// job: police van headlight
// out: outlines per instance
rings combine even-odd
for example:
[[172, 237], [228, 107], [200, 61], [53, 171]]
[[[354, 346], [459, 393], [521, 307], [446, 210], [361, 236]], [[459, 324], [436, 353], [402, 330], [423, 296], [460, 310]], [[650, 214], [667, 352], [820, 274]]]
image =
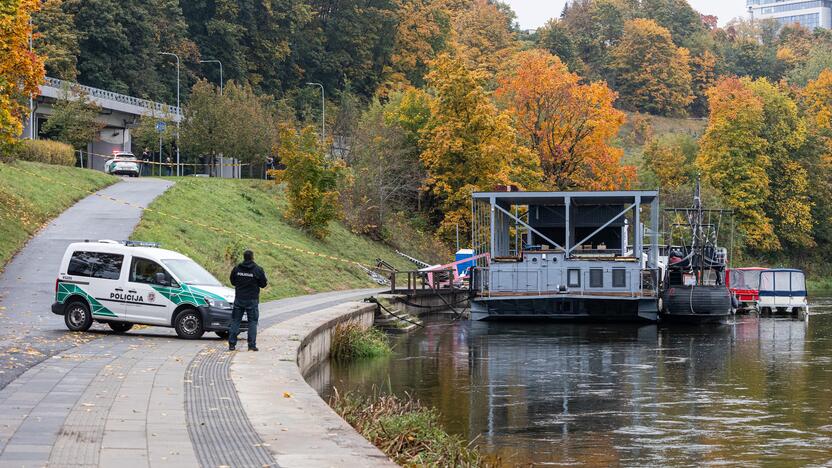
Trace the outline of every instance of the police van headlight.
[[207, 304], [211, 307], [230, 310], [233, 306], [228, 302], [224, 300], [218, 300], [208, 297], [210, 298], [205, 298]]

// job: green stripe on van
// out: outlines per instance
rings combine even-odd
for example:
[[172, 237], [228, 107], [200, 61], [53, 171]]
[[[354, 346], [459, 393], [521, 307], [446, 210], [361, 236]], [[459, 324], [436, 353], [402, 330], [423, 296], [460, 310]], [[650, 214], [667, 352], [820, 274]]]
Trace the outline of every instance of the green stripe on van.
[[216, 300], [225, 300], [221, 296], [184, 284], [179, 288], [172, 288], [161, 286], [151, 286], [158, 292], [175, 304], [178, 305], [185, 303], [193, 304], [197, 306], [206, 306], [207, 304], [205, 297], [210, 297]]
[[116, 315], [100, 303], [93, 297], [88, 294], [75, 284], [59, 282], [56, 297], [56, 301], [62, 304], [72, 295], [78, 295], [85, 298], [90, 305], [92, 314], [100, 316], [116, 317]]

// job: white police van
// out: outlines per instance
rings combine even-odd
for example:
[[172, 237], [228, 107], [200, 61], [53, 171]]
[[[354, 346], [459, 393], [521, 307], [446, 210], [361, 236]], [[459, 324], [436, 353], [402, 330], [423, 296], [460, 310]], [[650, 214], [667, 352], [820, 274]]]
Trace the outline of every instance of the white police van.
[[121, 333], [128, 331], [135, 324], [173, 327], [181, 338], [198, 339], [207, 331], [214, 331], [221, 337], [226, 337], [230, 326], [234, 290], [224, 286], [206, 270], [189, 258], [176, 252], [159, 248], [157, 244], [129, 241], [102, 240], [97, 242], [74, 243], [69, 245], [61, 263], [55, 287], [56, 301], [52, 306], [52, 312], [63, 316], [68, 329], [74, 331], [87, 331], [94, 322], [107, 323], [113, 331]]

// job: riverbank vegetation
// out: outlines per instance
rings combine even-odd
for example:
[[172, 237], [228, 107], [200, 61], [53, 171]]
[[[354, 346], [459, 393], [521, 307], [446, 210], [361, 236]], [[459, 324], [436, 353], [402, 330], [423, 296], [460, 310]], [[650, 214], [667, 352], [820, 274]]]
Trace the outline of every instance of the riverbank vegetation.
[[402, 397], [391, 395], [377, 395], [368, 396], [355, 393], [340, 394], [336, 391], [329, 404], [337, 413], [369, 441], [381, 450], [396, 463], [403, 466], [460, 467], [470, 467], [485, 466], [483, 458], [475, 448], [471, 448], [462, 437], [448, 434], [441, 426], [438, 412], [434, 409], [425, 406], [409, 395]]
[[[93, 191], [100, 189], [117, 181], [116, 177], [93, 171], [58, 165], [50, 165], [26, 161], [6, 162], [0, 161], [0, 270], [25, 243], [34, 234], [50, 220]], [[41, 174], [52, 180], [40, 178], [33, 174]]]
[[[321, 134], [315, 157], [296, 160], [340, 167], [336, 182], [327, 176], [323, 190], [311, 180], [298, 180], [294, 222], [320, 238], [326, 233], [309, 224], [319, 210], [328, 218], [337, 210], [350, 230], [377, 240], [391, 236], [393, 213], [404, 213], [451, 246], [470, 238], [470, 192], [508, 185], [531, 190], [659, 189], [667, 205], [689, 204], [694, 178], [701, 173], [707, 205], [736, 211], [734, 264], [794, 265], [816, 276], [832, 274], [832, 210], [826, 202], [832, 194], [832, 32], [756, 19], [723, 21], [695, 10], [684, 0], [647, 0], [636, 2], [577, 0], [537, 31], [521, 31], [509, 6], [499, 0], [349, 0], [334, 4], [313, 0], [269, 0], [266, 8], [252, 2], [139, 2], [20, 1], [20, 18], [8, 24], [11, 51], [25, 57], [30, 12], [36, 32], [35, 51], [45, 58], [47, 74], [101, 88], [170, 103], [176, 90], [172, 59], [157, 52], [176, 52], [182, 59], [184, 119], [180, 149], [186, 161], [211, 161], [218, 155], [242, 159], [252, 174], [262, 173], [267, 156], [282, 165], [280, 127]], [[19, 99], [43, 76], [36, 59], [20, 79], [4, 81], [29, 88], [9, 89]], [[136, 128], [135, 143], [143, 146], [158, 139], [151, 115]], [[18, 135], [22, 106], [17, 106], [0, 133]], [[223, 93], [218, 88], [219, 72], [215, 59], [223, 62]], [[162, 135], [166, 147], [174, 144], [170, 133]]]
[[377, 357], [390, 354], [391, 350], [388, 337], [382, 331], [375, 327], [363, 328], [357, 323], [344, 323], [336, 326], [331, 337], [330, 357], [335, 360], [346, 361], [356, 359]]

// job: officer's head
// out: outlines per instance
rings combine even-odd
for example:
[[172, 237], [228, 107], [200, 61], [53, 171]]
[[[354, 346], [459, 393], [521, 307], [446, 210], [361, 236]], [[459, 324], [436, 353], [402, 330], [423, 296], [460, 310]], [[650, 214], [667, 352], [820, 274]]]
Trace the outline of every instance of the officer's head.
[[251, 250], [247, 250], [243, 252], [244, 261], [253, 261], [253, 257], [254, 257], [253, 253]]

